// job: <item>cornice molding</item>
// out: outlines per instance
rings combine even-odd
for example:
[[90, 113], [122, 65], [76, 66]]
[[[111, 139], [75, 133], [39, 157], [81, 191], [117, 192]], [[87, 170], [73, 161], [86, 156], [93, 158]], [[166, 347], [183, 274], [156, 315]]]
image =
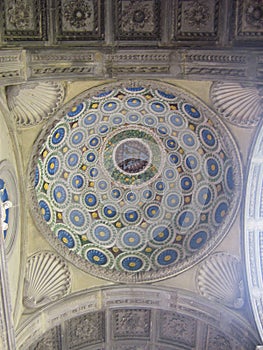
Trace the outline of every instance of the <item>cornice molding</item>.
[[26, 49], [17, 50], [5, 49], [0, 49], [0, 86], [14, 85], [32, 81], [53, 80], [83, 80], [117, 78], [124, 78], [128, 76], [132, 78], [168, 78], [192, 80], [209, 80], [213, 81], [222, 80], [232, 82], [252, 82], [261, 84], [263, 75], [263, 51], [247, 49], [241, 50], [211, 50], [203, 49], [197, 50], [187, 49], [152, 49], [145, 47], [109, 50], [105, 48], [80, 49], [66, 48]]

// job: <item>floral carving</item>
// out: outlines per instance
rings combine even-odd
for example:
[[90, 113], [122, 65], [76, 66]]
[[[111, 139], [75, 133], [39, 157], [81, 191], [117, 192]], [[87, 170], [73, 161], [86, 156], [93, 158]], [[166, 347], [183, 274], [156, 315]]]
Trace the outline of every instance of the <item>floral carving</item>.
[[205, 3], [198, 1], [191, 1], [185, 9], [184, 14], [186, 22], [187, 21], [189, 25], [193, 26], [197, 26], [198, 29], [202, 26], [206, 25], [210, 18], [209, 8]]
[[15, 28], [24, 30], [29, 28], [33, 16], [31, 11], [30, 8], [26, 2], [26, 1], [21, 0], [17, 0], [16, 2], [13, 1], [8, 9], [8, 17], [9, 21]]
[[168, 341], [178, 341], [191, 346], [195, 346], [196, 321], [191, 318], [181, 314], [173, 312], [167, 312], [161, 311], [161, 326], [160, 337]]
[[82, 1], [84, 2], [78, 1], [73, 0], [68, 2], [64, 5], [64, 18], [69, 22], [71, 26], [79, 29], [85, 27], [92, 16], [92, 8], [88, 2]]
[[143, 31], [152, 32], [154, 29], [154, 15], [153, 6], [151, 2], [134, 1], [130, 1], [128, 5], [123, 5], [122, 14], [122, 27], [123, 31], [128, 32], [132, 31], [133, 32]]
[[44, 333], [43, 337], [36, 343], [31, 346], [30, 346], [28, 350], [54, 350], [61, 349], [61, 332], [60, 327], [56, 327]]
[[214, 328], [210, 327], [209, 326], [208, 341], [208, 347], [206, 347], [210, 350], [231, 350], [232, 348], [230, 341], [224, 334], [215, 330]]
[[105, 323], [104, 318], [105, 316], [103, 312], [96, 312], [94, 313], [90, 313], [75, 317], [65, 322], [65, 324], [67, 331], [66, 343], [68, 344], [68, 349], [79, 349], [79, 348], [83, 349], [83, 346], [87, 344], [92, 344], [102, 342], [105, 340]]
[[254, 0], [248, 4], [246, 11], [246, 22], [251, 25], [261, 28], [263, 27], [263, 1], [261, 0]]
[[132, 309], [128, 310], [118, 310], [114, 311], [113, 322], [115, 330], [114, 335], [115, 338], [126, 336], [142, 336], [146, 337], [149, 336], [150, 330], [150, 311], [142, 309]]

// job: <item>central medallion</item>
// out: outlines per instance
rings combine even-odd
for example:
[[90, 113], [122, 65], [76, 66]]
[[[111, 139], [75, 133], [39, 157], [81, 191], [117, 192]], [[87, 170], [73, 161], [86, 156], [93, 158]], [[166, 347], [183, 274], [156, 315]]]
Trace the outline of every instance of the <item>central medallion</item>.
[[159, 176], [163, 168], [163, 161], [165, 153], [162, 143], [160, 141], [153, 133], [142, 126], [137, 127], [133, 126], [129, 128], [126, 127], [118, 129], [106, 139], [102, 151], [101, 165], [106, 170], [106, 174], [114, 181], [125, 187], [131, 187], [129, 186], [139, 187], [144, 186]]
[[116, 148], [114, 152], [114, 157], [115, 163], [120, 170], [127, 174], [138, 174], [144, 171], [149, 165], [151, 161], [151, 154], [150, 150], [147, 145], [138, 139], [132, 139], [130, 140], [125, 140], [119, 144]]

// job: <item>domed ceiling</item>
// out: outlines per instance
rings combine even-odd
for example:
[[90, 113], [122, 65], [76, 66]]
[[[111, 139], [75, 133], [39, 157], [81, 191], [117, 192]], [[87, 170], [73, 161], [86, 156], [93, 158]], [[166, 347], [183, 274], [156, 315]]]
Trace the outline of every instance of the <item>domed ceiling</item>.
[[240, 197], [242, 178], [239, 155], [231, 135], [212, 110], [195, 98], [173, 85], [150, 81], [132, 81], [105, 85], [87, 91], [73, 100], [62, 109], [42, 132], [37, 140], [30, 167], [30, 179], [34, 186], [31, 192], [33, 213], [39, 227], [54, 247], [78, 267], [94, 275], [121, 282], [134, 282], [153, 281], [177, 274], [196, 263], [210, 252], [220, 241], [227, 232], [235, 216]]

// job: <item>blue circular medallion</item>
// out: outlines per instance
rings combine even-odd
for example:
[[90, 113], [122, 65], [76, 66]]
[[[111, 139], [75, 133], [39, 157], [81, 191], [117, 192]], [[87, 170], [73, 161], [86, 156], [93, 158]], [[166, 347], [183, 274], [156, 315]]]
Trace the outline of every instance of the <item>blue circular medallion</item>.
[[133, 255], [129, 256], [128, 256], [123, 259], [122, 258], [121, 264], [122, 268], [127, 271], [136, 271], [140, 270], [143, 266], [143, 260], [137, 256], [131, 256]]
[[193, 105], [189, 104], [184, 104], [183, 108], [186, 114], [192, 118], [197, 119], [199, 119], [201, 115], [200, 114], [200, 113]]
[[41, 212], [41, 213], [43, 217], [46, 222], [50, 222], [52, 218], [51, 211], [50, 207], [49, 206], [48, 202], [42, 199], [39, 201], [39, 205]]
[[158, 254], [156, 254], [155, 258], [157, 265], [162, 266], [166, 266], [175, 263], [178, 258], [178, 254], [177, 250], [173, 249], [166, 248], [161, 250], [160, 251]]
[[95, 206], [96, 208], [98, 201], [97, 196], [93, 193], [86, 193], [84, 199], [85, 205], [86, 205], [88, 209], [94, 209]]
[[61, 229], [57, 231], [57, 236], [58, 238], [67, 248], [72, 249], [75, 247], [75, 241], [72, 234], [67, 231], [63, 229]]
[[51, 139], [52, 145], [53, 145], [57, 146], [63, 142], [66, 134], [66, 130], [64, 126], [59, 126], [61, 127], [56, 128], [52, 134]]
[[200, 230], [198, 231], [192, 235], [191, 240], [190, 238], [189, 246], [191, 250], [197, 250], [203, 247], [207, 241], [208, 237], [208, 235], [206, 231], [204, 230]]
[[95, 113], [90, 113], [86, 115], [85, 116], [83, 119], [83, 126], [88, 126], [92, 125], [96, 122], [98, 117], [97, 116]]
[[52, 156], [48, 161], [46, 166], [48, 174], [53, 177], [55, 175], [58, 173], [60, 166], [60, 162], [58, 157], [56, 156]]
[[83, 227], [85, 223], [86, 220], [85, 219], [83, 212], [77, 209], [74, 209], [70, 211], [69, 216], [70, 222], [76, 227]]
[[166, 109], [165, 105], [162, 103], [158, 101], [150, 103], [150, 109], [154, 112], [159, 113], [163, 113]]
[[108, 262], [107, 256], [106, 255], [102, 250], [94, 249], [88, 249], [86, 253], [86, 257], [88, 261], [96, 265], [106, 265]]

